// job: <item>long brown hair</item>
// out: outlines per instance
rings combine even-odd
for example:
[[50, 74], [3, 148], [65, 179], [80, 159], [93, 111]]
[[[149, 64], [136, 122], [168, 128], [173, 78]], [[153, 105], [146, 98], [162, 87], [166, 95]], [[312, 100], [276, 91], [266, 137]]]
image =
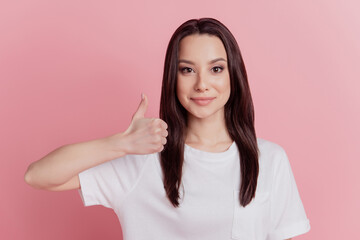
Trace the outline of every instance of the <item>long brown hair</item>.
[[217, 20], [212, 18], [202, 18], [200, 19], [191, 19], [182, 24], [174, 33], [171, 38], [167, 49], [164, 66], [159, 116], [168, 124], [168, 132], [167, 143], [160, 155], [162, 169], [164, 177], [164, 187], [168, 198], [175, 208], [179, 206], [179, 189], [181, 184], [182, 174], [182, 169], [184, 158], [184, 150], [185, 136], [187, 124], [187, 111], [181, 104], [176, 95], [176, 89], [178, 62], [178, 51], [180, 41], [186, 36], [194, 34], [208, 34], [216, 36], [223, 42], [227, 55], [229, 73], [231, 84], [231, 91], [229, 99], [225, 105], [224, 110], [226, 125], [230, 136], [236, 143], [239, 150], [241, 181], [239, 197], [241, 206], [245, 206], [251, 201], [255, 194], [259, 169], [258, 162], [258, 149], [254, 124], [254, 109], [245, 67], [237, 42], [227, 27]]

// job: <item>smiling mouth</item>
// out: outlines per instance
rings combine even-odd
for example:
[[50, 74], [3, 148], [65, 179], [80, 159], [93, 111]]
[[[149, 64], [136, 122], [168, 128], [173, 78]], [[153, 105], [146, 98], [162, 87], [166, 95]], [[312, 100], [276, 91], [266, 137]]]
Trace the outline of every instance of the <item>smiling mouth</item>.
[[189, 98], [197, 104], [201, 106], [205, 106], [207, 105], [215, 99], [215, 97], [203, 97], [199, 98]]

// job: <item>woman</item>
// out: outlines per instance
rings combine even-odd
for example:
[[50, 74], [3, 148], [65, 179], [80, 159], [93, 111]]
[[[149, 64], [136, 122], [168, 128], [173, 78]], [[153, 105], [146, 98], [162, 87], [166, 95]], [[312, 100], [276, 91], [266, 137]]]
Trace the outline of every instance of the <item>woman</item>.
[[30, 165], [25, 176], [25, 181], [33, 187], [56, 191], [78, 189], [85, 206], [100, 204], [113, 209], [119, 218], [125, 239], [248, 239], [287, 239], [307, 232], [310, 228], [285, 151], [279, 145], [256, 137], [254, 126], [254, 111], [245, 68], [239, 48], [234, 37], [224, 25], [215, 19], [204, 18], [197, 20], [193, 19], [184, 23], [176, 30], [171, 39], [166, 53], [160, 107], [160, 119], [143, 117], [149, 101], [144, 94], [127, 130], [105, 138], [63, 146], [50, 153], [38, 161]]

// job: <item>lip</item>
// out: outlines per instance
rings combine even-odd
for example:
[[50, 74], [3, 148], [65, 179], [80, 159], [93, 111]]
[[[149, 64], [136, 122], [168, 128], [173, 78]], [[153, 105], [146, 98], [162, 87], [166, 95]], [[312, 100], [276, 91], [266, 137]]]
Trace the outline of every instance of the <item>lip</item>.
[[214, 97], [198, 97], [194, 98], [189, 98], [192, 100], [212, 100], [216, 98]]
[[199, 97], [195, 98], [189, 98], [197, 104], [201, 106], [205, 106], [209, 104], [214, 98], [215, 100], [215, 97]]

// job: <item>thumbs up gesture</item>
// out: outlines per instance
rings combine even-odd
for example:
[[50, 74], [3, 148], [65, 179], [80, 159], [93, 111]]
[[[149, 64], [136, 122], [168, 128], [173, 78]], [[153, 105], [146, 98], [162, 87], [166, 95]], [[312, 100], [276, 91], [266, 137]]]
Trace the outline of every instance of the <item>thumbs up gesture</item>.
[[133, 115], [132, 120], [127, 130], [123, 134], [125, 140], [126, 138], [126, 154], [149, 154], [162, 151], [167, 141], [166, 138], [168, 135], [167, 129], [167, 125], [162, 119], [156, 118], [144, 118], [148, 105], [148, 100], [146, 95], [142, 94], [142, 99], [136, 111]]

